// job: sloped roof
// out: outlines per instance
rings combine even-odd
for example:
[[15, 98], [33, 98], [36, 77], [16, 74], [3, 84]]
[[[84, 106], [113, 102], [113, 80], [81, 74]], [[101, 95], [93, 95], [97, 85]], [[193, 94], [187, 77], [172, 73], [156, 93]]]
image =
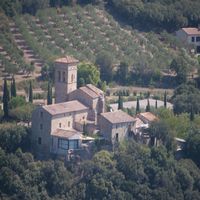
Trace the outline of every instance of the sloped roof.
[[182, 28], [183, 31], [189, 35], [200, 35], [200, 30], [197, 28], [193, 28], [190, 27], [186, 28]]
[[43, 106], [43, 110], [44, 109], [52, 115], [64, 114], [65, 113], [74, 112], [83, 110], [87, 110], [88, 108], [84, 105], [78, 101], [77, 100], [73, 100], [75, 101], [72, 101], [61, 103], [49, 105]]
[[68, 139], [80, 139], [82, 138], [82, 134], [79, 132], [75, 130], [68, 130], [60, 129], [56, 129], [55, 131], [50, 134], [53, 136], [60, 137]]
[[156, 120], [158, 120], [157, 116], [156, 116], [150, 112], [143, 112], [145, 113], [140, 113], [137, 115], [142, 121], [144, 119], [150, 122], [152, 122]]
[[110, 122], [110, 123], [115, 124], [119, 123], [134, 122], [135, 120], [135, 119], [123, 111], [121, 110], [116, 110], [118, 111], [103, 113], [101, 113], [101, 116]]
[[103, 91], [99, 89], [93, 85], [91, 84], [86, 84], [88, 85], [79, 88], [79, 90], [83, 91], [85, 93], [92, 98], [98, 98], [99, 96], [103, 96]]
[[79, 61], [73, 57], [71, 56], [64, 56], [66, 57], [56, 59], [55, 62], [64, 63], [69, 64], [74, 63], [78, 63]]

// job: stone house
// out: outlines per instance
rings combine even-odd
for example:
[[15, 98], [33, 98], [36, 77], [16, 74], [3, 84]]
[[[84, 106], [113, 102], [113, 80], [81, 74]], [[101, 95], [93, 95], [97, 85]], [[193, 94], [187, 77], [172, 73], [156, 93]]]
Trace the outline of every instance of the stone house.
[[33, 150], [46, 155], [50, 153], [54, 153], [63, 154], [63, 149], [60, 142], [66, 143], [72, 140], [79, 145], [73, 147], [69, 146], [66, 150], [75, 149], [79, 149], [81, 145], [81, 134], [83, 131], [83, 126], [79, 125], [86, 121], [88, 114], [88, 108], [81, 103], [75, 100], [76, 101], [72, 101], [56, 104], [44, 106], [39, 106], [33, 111], [32, 116], [32, 130], [33, 134], [34, 134], [32, 138]]
[[189, 27], [187, 28], [182, 28], [176, 32], [176, 34], [177, 38], [181, 40], [182, 41], [187, 44], [192, 45], [196, 48], [195, 50], [198, 55], [200, 52], [200, 27], [196, 28], [193, 28]]
[[[93, 138], [86, 139], [83, 135], [84, 131], [90, 134], [99, 131], [113, 144], [114, 141], [120, 141], [128, 137], [132, 130], [134, 123], [134, 119], [123, 111], [119, 111], [111, 113], [105, 113], [105, 99], [103, 91], [90, 84], [77, 89], [77, 67], [78, 61], [70, 56], [69, 56], [55, 60], [55, 104], [42, 106], [38, 106], [32, 113], [32, 134], [31, 141], [33, 150], [39, 157], [45, 157], [51, 154], [68, 156], [69, 153], [81, 150], [81, 149], [85, 148], [85, 141], [91, 141]], [[84, 145], [82, 144], [84, 139]]]
[[113, 144], [120, 142], [125, 139], [127, 139], [133, 136], [133, 126], [134, 128], [135, 119], [126, 113], [121, 110], [116, 110], [118, 111], [102, 113], [101, 114], [99, 118], [99, 122], [100, 132], [101, 134], [105, 139]]

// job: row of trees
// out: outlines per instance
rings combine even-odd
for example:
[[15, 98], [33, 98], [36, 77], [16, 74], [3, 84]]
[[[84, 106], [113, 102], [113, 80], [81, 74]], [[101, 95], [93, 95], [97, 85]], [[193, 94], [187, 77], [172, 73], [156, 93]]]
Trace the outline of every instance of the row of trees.
[[[137, 97], [136, 108], [135, 107], [135, 112], [130, 112], [132, 111], [128, 110], [129, 114], [131, 113], [135, 113], [137, 114], [141, 112], [140, 106], [140, 102], [139, 97]], [[123, 104], [123, 98], [120, 94], [118, 98], [118, 109], [124, 110], [122, 109], [124, 109]], [[166, 108], [167, 108], [167, 94], [165, 90], [163, 101], [163, 107]], [[150, 102], [148, 97], [147, 102], [146, 108], [145, 110], [146, 112], [150, 112], [151, 111], [151, 107]], [[156, 99], [154, 107], [156, 109], [158, 108], [158, 104], [157, 99]]]

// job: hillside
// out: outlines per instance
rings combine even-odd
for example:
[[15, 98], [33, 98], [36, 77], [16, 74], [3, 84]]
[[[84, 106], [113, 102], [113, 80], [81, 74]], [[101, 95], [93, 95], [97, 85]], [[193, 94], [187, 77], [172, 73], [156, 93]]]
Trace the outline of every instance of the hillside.
[[[0, 42], [1, 50], [0, 54], [2, 62], [8, 62], [12, 65], [16, 65], [14, 73], [19, 72], [23, 66], [28, 66], [25, 64], [34, 64], [39, 69], [44, 63], [51, 64], [55, 58], [63, 55], [70, 54], [81, 60], [87, 60], [93, 62], [95, 62], [97, 55], [103, 51], [111, 53], [114, 61], [113, 64], [118, 65], [122, 61], [128, 62], [130, 66], [135, 66], [141, 71], [151, 71], [155, 74], [169, 69], [169, 66], [173, 58], [181, 56], [186, 60], [189, 65], [193, 66], [194, 60], [190, 57], [186, 51], [182, 49], [183, 45], [176, 41], [175, 37], [164, 32], [160, 34], [156, 34], [152, 32], [141, 32], [137, 30], [119, 23], [107, 11], [90, 5], [83, 7], [78, 6], [70, 7], [63, 7], [60, 9], [50, 8], [38, 11], [35, 17], [28, 14], [13, 17], [13, 21], [8, 22], [10, 28], [6, 33], [9, 38], [6, 40], [3, 33]], [[9, 49], [15, 49], [15, 51], [9, 52]], [[6, 57], [2, 56], [5, 54], [9, 56]], [[17, 55], [16, 59], [13, 54]], [[9, 74], [11, 72], [7, 70]]]

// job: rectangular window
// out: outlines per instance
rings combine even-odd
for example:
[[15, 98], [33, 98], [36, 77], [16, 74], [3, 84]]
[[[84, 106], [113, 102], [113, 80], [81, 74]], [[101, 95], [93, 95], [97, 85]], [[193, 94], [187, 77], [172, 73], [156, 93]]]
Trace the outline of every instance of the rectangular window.
[[117, 142], [119, 142], [119, 135], [120, 134], [116, 133], [115, 140]]
[[43, 118], [43, 112], [41, 110], [40, 115], [40, 117]]
[[42, 144], [42, 140], [41, 137], [38, 137], [38, 144], [41, 145]]
[[199, 42], [200, 42], [200, 37], [196, 37], [196, 41]]
[[65, 82], [65, 72], [63, 72], [63, 82]]
[[68, 122], [68, 126], [69, 128], [71, 124], [69, 120]]
[[40, 130], [44, 129], [43, 128], [43, 124], [40, 124]]
[[69, 140], [69, 149], [78, 149], [78, 140]]
[[67, 140], [62, 139], [58, 139], [58, 148], [66, 150], [70, 149], [69, 148], [69, 141]]
[[192, 37], [191, 40], [193, 42], [195, 42], [195, 37]]
[[61, 128], [61, 123], [59, 123], [59, 128]]

